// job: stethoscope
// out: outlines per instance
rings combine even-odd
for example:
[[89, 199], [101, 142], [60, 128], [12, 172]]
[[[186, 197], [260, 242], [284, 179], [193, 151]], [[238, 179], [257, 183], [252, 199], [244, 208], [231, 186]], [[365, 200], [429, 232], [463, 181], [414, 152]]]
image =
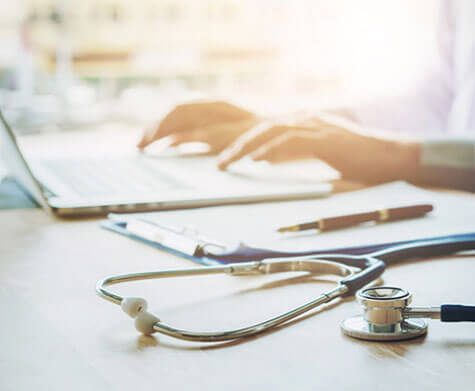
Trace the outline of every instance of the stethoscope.
[[[107, 277], [97, 283], [96, 290], [99, 296], [121, 306], [122, 310], [135, 320], [135, 328], [143, 334], [150, 335], [157, 332], [183, 340], [206, 342], [216, 342], [248, 337], [258, 334], [284, 323], [337, 298], [357, 295], [358, 300], [365, 310], [363, 315], [345, 319], [340, 325], [344, 335], [367, 340], [397, 340], [413, 338], [425, 334], [427, 330], [427, 323], [420, 318], [439, 318], [443, 321], [475, 321], [475, 307], [455, 305], [443, 305], [439, 308], [412, 308], [406, 307], [411, 301], [411, 295], [403, 289], [391, 287], [378, 287], [362, 288], [375, 281], [383, 274], [387, 263], [393, 264], [415, 258], [425, 258], [452, 254], [456, 252], [475, 249], [475, 235], [460, 235], [444, 239], [430, 239], [387, 248], [364, 255], [326, 254], [306, 257], [263, 260], [215, 266], [209, 266], [119, 275]], [[231, 330], [211, 332], [190, 331], [176, 328], [160, 320], [158, 316], [148, 311], [146, 299], [135, 297], [122, 297], [105, 289], [109, 285], [132, 281], [177, 277], [217, 274], [228, 274], [234, 276], [281, 273], [284, 272], [307, 272], [313, 275], [333, 275], [338, 276], [337, 286], [302, 305], [265, 321], [242, 328]]]
[[363, 314], [350, 317], [342, 321], [340, 326], [344, 334], [355, 338], [373, 341], [391, 341], [411, 339], [427, 333], [428, 323], [421, 318], [439, 319], [444, 322], [475, 321], [475, 306], [469, 306], [445, 304], [437, 307], [408, 307], [412, 300], [412, 295], [407, 291], [401, 288], [395, 287], [382, 286], [363, 289], [357, 293], [357, 299], [364, 309]]

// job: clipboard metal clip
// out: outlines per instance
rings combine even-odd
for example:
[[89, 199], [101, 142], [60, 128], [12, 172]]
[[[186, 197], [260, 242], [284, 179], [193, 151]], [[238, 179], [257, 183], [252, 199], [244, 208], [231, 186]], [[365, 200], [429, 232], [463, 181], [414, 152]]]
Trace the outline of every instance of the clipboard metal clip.
[[125, 229], [132, 234], [142, 239], [145, 239], [190, 256], [201, 257], [205, 256], [212, 248], [213, 253], [218, 253], [226, 251], [229, 247], [224, 244], [209, 239], [199, 234], [198, 230], [188, 227], [184, 227], [183, 229], [179, 229], [161, 224], [154, 221], [139, 218], [128, 221]]

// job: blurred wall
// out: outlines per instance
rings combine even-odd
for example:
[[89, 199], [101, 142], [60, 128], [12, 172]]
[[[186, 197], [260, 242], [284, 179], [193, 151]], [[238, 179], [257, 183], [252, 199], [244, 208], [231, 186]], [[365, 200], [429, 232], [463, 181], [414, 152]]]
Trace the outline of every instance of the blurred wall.
[[[438, 0], [389, 0], [383, 1], [369, 0], [154, 0], [18, 0], [0, 5], [0, 69], [4, 72], [23, 66], [31, 59], [35, 72], [45, 77], [70, 70], [75, 77], [92, 79], [115, 78], [143, 78], [147, 80], [170, 78], [189, 80], [200, 77], [216, 80], [251, 80], [246, 87], [304, 90], [323, 91], [344, 86], [351, 89], [379, 92], [389, 85], [400, 86], [424, 71], [425, 63], [433, 53]], [[15, 87], [13, 79], [3, 77], [0, 82], [10, 88]], [[44, 90], [49, 84], [41, 83], [38, 77], [34, 80]]]

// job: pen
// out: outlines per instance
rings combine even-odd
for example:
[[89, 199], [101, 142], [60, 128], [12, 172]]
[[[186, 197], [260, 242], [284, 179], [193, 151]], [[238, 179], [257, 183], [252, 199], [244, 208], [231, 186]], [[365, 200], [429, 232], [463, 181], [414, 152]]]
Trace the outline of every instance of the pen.
[[344, 228], [372, 221], [378, 222], [393, 221], [421, 217], [433, 210], [433, 206], [429, 204], [416, 204], [418, 205], [403, 206], [364, 212], [353, 214], [344, 215], [324, 218], [313, 221], [290, 226], [282, 227], [277, 230], [279, 232], [296, 232], [313, 229], [317, 229], [321, 232], [336, 229]]

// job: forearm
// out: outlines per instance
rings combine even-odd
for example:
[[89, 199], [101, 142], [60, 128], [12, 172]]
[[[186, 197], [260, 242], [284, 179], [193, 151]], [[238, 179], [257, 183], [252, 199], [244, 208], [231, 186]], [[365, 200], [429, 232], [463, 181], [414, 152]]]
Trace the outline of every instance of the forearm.
[[383, 149], [379, 164], [374, 165], [375, 169], [382, 174], [379, 179], [377, 175], [372, 176], [378, 181], [397, 180], [406, 180], [417, 185], [465, 190], [475, 192], [475, 139], [439, 139], [441, 140], [403, 142], [405, 141], [386, 140], [382, 145], [387, 144], [391, 147]]
[[475, 191], [475, 138], [456, 139], [447, 137], [427, 140], [407, 137], [378, 129], [371, 129], [345, 120], [334, 118], [325, 118], [336, 131], [329, 141], [324, 151], [319, 151], [322, 158], [341, 171], [344, 177], [355, 180], [361, 180], [368, 183], [379, 183], [394, 180], [405, 180], [420, 185], [461, 189]]
[[475, 137], [459, 137], [441, 136], [437, 138], [425, 139], [409, 138], [409, 136], [367, 127], [347, 120], [343, 120], [332, 117], [331, 122], [371, 139], [384, 141], [381, 145], [382, 154], [377, 154], [380, 162], [373, 166], [381, 175], [372, 176], [376, 181], [402, 179], [421, 185], [459, 189], [475, 191]]

